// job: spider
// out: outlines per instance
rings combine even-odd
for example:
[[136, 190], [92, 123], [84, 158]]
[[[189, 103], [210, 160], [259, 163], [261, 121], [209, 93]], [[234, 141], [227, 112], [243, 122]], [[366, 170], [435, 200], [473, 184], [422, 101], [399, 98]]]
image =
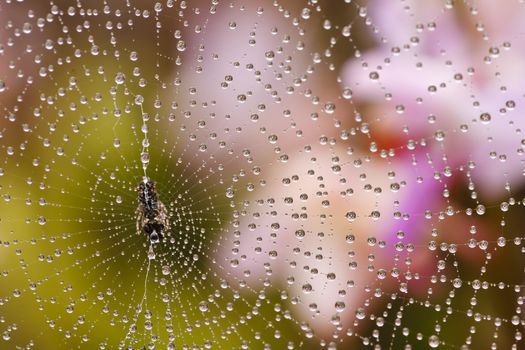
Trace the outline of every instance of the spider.
[[145, 177], [139, 184], [137, 189], [138, 193], [138, 199], [139, 205], [136, 212], [137, 216], [136, 226], [137, 230], [137, 233], [143, 232], [148, 235], [151, 243], [156, 243], [162, 240], [164, 234], [169, 228], [169, 223], [167, 210], [163, 203], [159, 201], [154, 182], [150, 179]]

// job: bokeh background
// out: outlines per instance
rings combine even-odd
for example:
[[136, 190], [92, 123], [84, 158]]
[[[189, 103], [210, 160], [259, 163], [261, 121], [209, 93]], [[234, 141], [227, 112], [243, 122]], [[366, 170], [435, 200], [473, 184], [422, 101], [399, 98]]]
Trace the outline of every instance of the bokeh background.
[[[266, 349], [328, 349], [520, 348], [522, 339], [524, 178], [523, 151], [524, 4], [520, 1], [385, 0], [235, 1], [38, 1], [0, 0], [0, 194], [0, 349]], [[152, 244], [137, 224], [137, 187], [145, 174], [156, 183], [159, 198], [168, 210], [170, 229], [162, 243]]]

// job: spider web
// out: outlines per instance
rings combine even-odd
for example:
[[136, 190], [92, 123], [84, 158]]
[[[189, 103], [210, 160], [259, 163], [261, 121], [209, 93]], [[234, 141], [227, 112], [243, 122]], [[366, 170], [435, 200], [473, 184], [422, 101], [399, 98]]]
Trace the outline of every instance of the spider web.
[[[518, 1], [493, 8], [487, 3], [440, 1], [230, 1], [5, 1], [0, 6], [1, 28], [0, 100], [3, 116], [0, 122], [0, 193], [0, 331], [4, 348], [194, 349], [441, 348], [517, 348], [522, 338], [523, 271], [521, 221], [523, 201], [523, 136], [521, 130], [521, 27], [518, 20], [524, 6]], [[166, 206], [170, 229], [163, 241], [153, 245], [140, 227], [137, 186], [145, 175], [155, 182], [158, 198]], [[495, 21], [490, 11], [510, 16], [507, 24]]]

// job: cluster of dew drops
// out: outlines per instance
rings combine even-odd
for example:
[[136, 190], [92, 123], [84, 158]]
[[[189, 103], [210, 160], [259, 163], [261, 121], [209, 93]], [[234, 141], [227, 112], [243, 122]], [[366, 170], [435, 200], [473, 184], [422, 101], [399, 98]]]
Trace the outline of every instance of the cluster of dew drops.
[[[42, 348], [157, 349], [263, 349], [372, 348], [377, 349], [462, 348], [517, 348], [522, 339], [523, 269], [523, 238], [517, 228], [524, 201], [505, 184], [507, 199], [485, 204], [476, 191], [476, 162], [448, 166], [449, 136], [467, 134], [481, 123], [490, 135], [495, 116], [483, 111], [470, 125], [460, 122], [456, 128], [438, 129], [436, 115], [428, 115], [429, 134], [418, 140], [411, 139], [409, 118], [397, 123], [390, 136], [405, 143], [390, 148], [374, 138], [386, 119], [359, 97], [367, 88], [342, 75], [348, 61], [365, 68], [367, 80], [381, 91], [381, 101], [393, 102], [397, 97], [382, 80], [391, 57], [375, 68], [366, 61], [366, 49], [375, 45], [395, 56], [420, 44], [416, 35], [402, 48], [376, 38], [384, 34], [368, 13], [366, 1], [220, 1], [42, 1], [3, 0], [0, 4], [0, 108], [0, 189], [3, 199], [0, 216], [0, 348], [35, 349]], [[155, 209], [143, 209], [137, 190], [141, 181], [155, 183]], [[434, 30], [442, 15], [441, 8], [428, 25], [414, 24], [416, 33]], [[166, 228], [153, 240], [145, 232], [148, 223]], [[490, 48], [485, 64], [501, 55], [497, 47]], [[508, 156], [491, 152], [485, 157], [505, 163]], [[509, 99], [500, 113], [514, 110], [516, 101]], [[407, 107], [395, 103], [395, 115], [405, 115]], [[427, 87], [430, 94], [446, 87], [444, 83]], [[455, 1], [446, 0], [443, 8], [453, 9]], [[412, 191], [420, 184], [429, 193]], [[462, 81], [464, 77], [458, 72], [452, 79]], [[238, 52], [225, 50], [234, 43]], [[403, 209], [407, 202], [417, 209]], [[438, 193], [435, 206], [431, 191]]]

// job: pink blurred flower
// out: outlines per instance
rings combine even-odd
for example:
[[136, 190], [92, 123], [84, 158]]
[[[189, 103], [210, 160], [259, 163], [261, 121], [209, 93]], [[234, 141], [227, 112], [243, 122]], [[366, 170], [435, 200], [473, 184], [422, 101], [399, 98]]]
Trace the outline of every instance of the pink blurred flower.
[[[524, 6], [517, 2], [504, 6], [488, 1], [481, 2], [467, 14], [452, 6], [445, 5], [440, 1], [419, 2], [415, 1], [371, 1], [369, 9], [370, 16], [381, 38], [379, 47], [363, 54], [359, 60], [349, 60], [344, 72], [344, 83], [353, 89], [356, 100], [373, 106], [375, 120], [370, 120], [372, 135], [381, 138], [388, 134], [407, 135], [404, 141], [425, 139], [434, 145], [434, 156], [445, 155], [453, 170], [472, 162], [472, 178], [483, 194], [493, 197], [501, 195], [507, 183], [520, 184], [523, 180], [521, 116], [525, 109], [521, 99], [525, 86], [521, 78], [525, 72], [525, 45], [515, 38], [525, 25], [520, 19], [524, 14]], [[494, 5], [504, 9], [508, 16], [494, 10]], [[498, 25], [503, 17], [514, 24]], [[499, 171], [490, 171], [496, 166]]]
[[398, 278], [411, 269], [404, 259], [411, 255], [404, 246], [422, 243], [421, 239], [430, 233], [425, 231], [429, 220], [436, 220], [435, 211], [442, 209], [441, 192], [446, 179], [434, 179], [434, 167], [441, 161], [431, 162], [424, 153], [400, 155], [390, 160], [358, 154], [348, 155], [343, 148], [328, 149], [318, 148], [308, 154], [295, 154], [286, 164], [275, 164], [266, 176], [267, 184], [246, 200], [250, 203], [242, 215], [238, 215], [233, 229], [223, 239], [218, 256], [219, 264], [227, 267], [222, 271], [229, 280], [245, 283], [253, 289], [262, 288], [266, 280], [286, 292], [299, 319], [307, 324], [307, 332], [323, 337], [344, 333], [350, 328], [362, 308], [367, 308], [367, 300], [377, 294], [398, 292]]
[[[344, 333], [360, 319], [362, 310], [375, 307], [369, 300], [393, 293], [419, 293], [410, 286], [419, 271], [435, 273], [435, 262], [426, 248], [414, 250], [414, 246], [427, 245], [430, 237], [444, 238], [431, 230], [458, 211], [443, 194], [456, 179], [466, 178], [469, 167], [463, 166], [473, 159], [482, 170], [491, 165], [487, 152], [494, 144], [482, 139], [499, 128], [509, 128], [505, 123], [492, 120], [491, 129], [472, 119], [479, 119], [480, 111], [472, 107], [472, 89], [482, 89], [477, 73], [469, 76], [469, 39], [461, 31], [461, 24], [444, 9], [440, 18], [432, 18], [440, 4], [431, 1], [427, 7], [412, 1], [415, 10], [405, 11], [398, 2], [372, 3], [371, 16], [381, 32], [388, 33], [393, 47], [399, 46], [399, 55], [384, 49], [387, 45], [363, 54], [361, 60], [350, 60], [344, 71], [344, 85], [352, 88], [355, 103], [371, 105], [378, 118], [373, 119], [366, 113], [371, 139], [379, 142], [391, 136], [406, 135], [405, 146], [395, 150], [395, 155], [368, 150], [358, 137], [347, 141], [340, 137], [343, 128], [334, 127], [335, 118], [323, 114], [323, 101], [336, 101], [341, 92], [321, 74], [312, 74], [300, 87], [321, 94], [317, 102], [297, 93], [287, 93], [287, 88], [293, 85], [293, 75], [276, 75], [283, 68], [269, 64], [265, 54], [274, 46], [275, 62], [285, 60], [288, 52], [279, 53], [283, 31], [271, 35], [273, 25], [286, 28], [286, 23], [265, 15], [258, 23], [257, 44], [239, 59], [239, 48], [245, 48], [249, 39], [246, 34], [252, 22], [241, 16], [237, 18], [233, 30], [228, 10], [207, 25], [205, 35], [192, 34], [192, 42], [202, 41], [208, 55], [180, 74], [178, 88], [185, 92], [195, 86], [200, 96], [208, 96], [207, 101], [193, 101], [191, 96], [177, 100], [181, 126], [192, 121], [188, 113], [207, 116], [211, 105], [214, 114], [204, 119], [207, 125], [196, 130], [195, 145], [208, 139], [210, 131], [216, 132], [217, 146], [209, 142], [208, 152], [220, 161], [229, 160], [239, 167], [244, 164], [242, 158], [229, 157], [218, 145], [224, 141], [226, 150], [248, 150], [255, 163], [263, 166], [261, 178], [250, 178], [256, 185], [254, 190], [237, 201], [245, 206], [237, 206], [231, 220], [219, 242], [220, 247], [214, 256], [222, 276], [232, 283], [254, 290], [275, 285], [291, 303], [294, 315], [302, 322], [307, 333], [325, 337]], [[308, 69], [311, 58], [293, 51], [293, 67]], [[199, 56], [199, 45], [185, 48], [182, 60], [189, 60]], [[428, 28], [433, 29], [432, 21], [436, 22], [435, 30], [427, 30], [411, 43], [411, 37], [418, 35], [416, 25], [421, 20]], [[350, 104], [337, 100], [337, 114], [350, 115]], [[466, 139], [480, 146], [474, 150], [462, 147]], [[320, 136], [337, 140], [333, 145], [319, 143]], [[479, 182], [494, 181], [496, 175], [491, 174]], [[393, 14], [402, 18], [406, 12], [409, 20], [400, 22]], [[510, 146], [505, 143], [497, 146], [507, 152]], [[241, 68], [254, 74], [235, 74]], [[463, 133], [461, 124], [469, 125], [469, 132]], [[465, 225], [459, 217], [453, 227]], [[279, 159], [283, 153], [289, 157], [286, 163]], [[379, 75], [379, 79], [371, 79], [373, 71]], [[319, 112], [320, 118], [310, 116], [315, 111]], [[244, 10], [255, 12], [255, 8], [249, 7]]]

